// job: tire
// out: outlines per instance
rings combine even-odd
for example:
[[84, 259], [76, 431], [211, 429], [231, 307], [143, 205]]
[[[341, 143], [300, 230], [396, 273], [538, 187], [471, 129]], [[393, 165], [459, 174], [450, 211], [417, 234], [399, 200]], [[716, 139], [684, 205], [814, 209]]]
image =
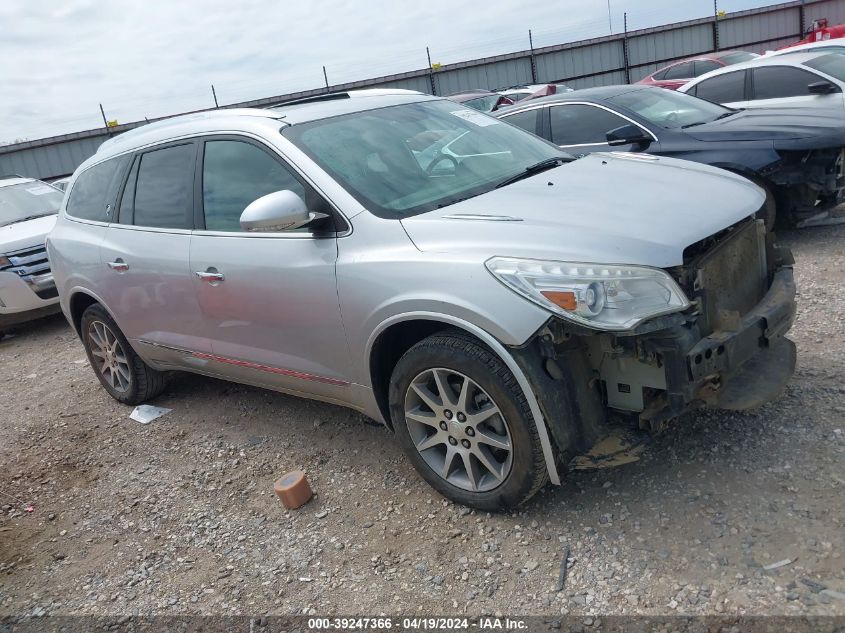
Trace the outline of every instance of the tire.
[[[119, 402], [129, 405], [137, 405], [155, 397], [163, 391], [166, 385], [166, 374], [151, 368], [136, 354], [115, 322], [100, 304], [96, 303], [88, 307], [82, 315], [80, 329], [82, 340], [90, 364], [100, 382], [109, 395]], [[101, 346], [98, 340], [113, 349], [111, 355]]]
[[[389, 391], [390, 412], [397, 439], [419, 474], [442, 495], [460, 504], [487, 511], [494, 511], [516, 507], [526, 502], [548, 482], [548, 474], [538, 434], [527, 401], [514, 376], [495, 354], [472, 337], [455, 330], [435, 334], [417, 343], [402, 356], [393, 370]], [[470, 394], [460, 403], [462, 393]]]

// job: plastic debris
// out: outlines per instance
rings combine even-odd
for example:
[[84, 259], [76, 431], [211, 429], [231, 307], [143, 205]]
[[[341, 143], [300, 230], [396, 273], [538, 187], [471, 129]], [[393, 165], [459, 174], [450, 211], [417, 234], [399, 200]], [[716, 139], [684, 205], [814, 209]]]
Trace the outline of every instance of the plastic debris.
[[172, 411], [172, 409], [147, 405], [138, 405], [130, 415], [130, 419], [141, 423], [142, 424], [147, 424], [160, 417]]
[[767, 571], [777, 569], [784, 566], [788, 565], [794, 562], [792, 559], [784, 559], [765, 566], [762, 568]]
[[569, 544], [565, 544], [563, 547], [563, 556], [561, 561], [558, 581], [557, 590], [559, 592], [563, 591], [565, 585], [568, 565], [568, 561], [571, 552]]
[[294, 470], [284, 475], [274, 483], [275, 492], [286, 508], [291, 509], [295, 509], [300, 507], [306, 503], [312, 498], [313, 494], [306, 476], [304, 472], [300, 470]]

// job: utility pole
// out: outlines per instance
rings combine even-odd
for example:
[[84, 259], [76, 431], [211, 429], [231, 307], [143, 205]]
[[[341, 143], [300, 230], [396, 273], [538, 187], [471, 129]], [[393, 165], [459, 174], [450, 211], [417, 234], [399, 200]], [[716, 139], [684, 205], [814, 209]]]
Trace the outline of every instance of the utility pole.
[[530, 57], [530, 63], [531, 69], [532, 83], [536, 84], [537, 82], [536, 62], [533, 44], [532, 32], [529, 28], [528, 35], [529, 33]]
[[330, 88], [329, 83], [327, 76], [327, 72], [326, 67], [324, 64], [322, 68], [323, 70], [324, 77], [326, 89], [326, 93], [330, 92]]
[[718, 52], [720, 47], [719, 42], [718, 9], [718, 0], [713, 1], [714, 10], [713, 33], [713, 38], [714, 50]]
[[219, 104], [217, 99], [216, 94], [215, 88], [213, 84], [211, 84], [211, 88], [215, 105], [215, 108], [219, 108]]
[[437, 95], [436, 86], [434, 76], [434, 70], [432, 65], [429, 47], [427, 45], [426, 50], [428, 62], [428, 68], [430, 84], [432, 95]]

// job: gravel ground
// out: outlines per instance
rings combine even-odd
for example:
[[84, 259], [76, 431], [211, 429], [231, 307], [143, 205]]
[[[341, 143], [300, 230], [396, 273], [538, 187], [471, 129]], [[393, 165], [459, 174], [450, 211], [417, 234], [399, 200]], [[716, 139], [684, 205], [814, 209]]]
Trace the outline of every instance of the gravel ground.
[[[612, 470], [571, 472], [562, 487], [548, 487], [520, 513], [494, 515], [472, 511], [443, 500], [417, 477], [386, 430], [345, 409], [190, 375], [179, 377], [155, 403], [174, 411], [146, 426], [128, 419], [131, 410], [107, 398], [88, 366], [80, 343], [59, 316], [31, 324], [0, 343], [0, 511], [0, 615], [81, 614], [490, 614], [599, 615], [622, 614], [845, 614], [845, 253], [845, 226], [790, 231], [781, 236], [795, 251], [801, 304], [793, 336], [799, 347], [799, 370], [782, 399], [752, 413], [701, 412], [689, 415], [649, 444], [640, 461]], [[287, 512], [273, 494], [273, 480], [293, 467], [305, 469], [317, 496], [300, 510]], [[556, 591], [564, 547], [572, 551], [564, 590]]]

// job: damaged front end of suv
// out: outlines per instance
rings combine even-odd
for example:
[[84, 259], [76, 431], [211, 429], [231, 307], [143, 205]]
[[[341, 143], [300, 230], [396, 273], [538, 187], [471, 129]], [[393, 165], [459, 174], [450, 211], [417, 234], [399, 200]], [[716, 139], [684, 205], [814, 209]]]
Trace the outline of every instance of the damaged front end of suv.
[[[796, 369], [796, 345], [784, 337], [794, 321], [796, 307], [791, 252], [775, 245], [773, 234], [766, 231], [762, 220], [747, 219], [685, 249], [683, 265], [665, 269], [665, 277], [649, 281], [630, 267], [595, 268], [567, 288], [540, 292], [558, 304], [561, 318], [552, 318], [527, 345], [511, 351], [534, 384], [556, 444], [565, 458], [588, 450], [608, 432], [611, 417], [635, 418], [640, 429], [655, 433], [684, 412], [700, 406], [731, 410], [756, 408], [778, 396]], [[661, 300], [672, 313], [643, 320], [624, 330], [633, 321], [617, 316], [600, 320], [601, 311], [626, 312], [624, 305], [639, 301], [653, 301], [652, 309], [659, 314]], [[506, 283], [527, 275], [512, 270]], [[501, 262], [493, 260], [492, 269], [505, 269]]]

